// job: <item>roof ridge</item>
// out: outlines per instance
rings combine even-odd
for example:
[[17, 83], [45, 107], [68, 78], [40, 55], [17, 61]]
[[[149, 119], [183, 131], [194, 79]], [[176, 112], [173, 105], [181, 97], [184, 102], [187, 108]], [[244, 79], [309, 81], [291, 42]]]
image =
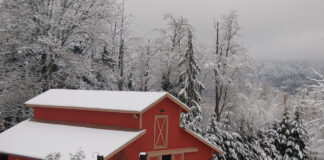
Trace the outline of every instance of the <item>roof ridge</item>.
[[99, 90], [95, 89], [77, 89], [61, 88], [53, 88], [48, 90], [44, 92], [42, 93], [44, 93], [51, 90], [62, 90], [77, 91], [95, 91], [102, 92], [100, 91], [107, 92], [126, 92], [141, 93], [169, 93], [165, 91], [135, 91], [121, 90], [123, 91], [117, 90], [103, 90], [97, 89]]
[[95, 90], [87, 90], [65, 89], [52, 89], [40, 94], [29, 100], [25, 102], [25, 105], [31, 107], [56, 108], [87, 110], [125, 113], [136, 114], [141, 114], [143, 113], [165, 98], [167, 97], [177, 104], [186, 112], [190, 111], [189, 107], [184, 104], [179, 100], [175, 97], [167, 92], [152, 92], [130, 91], [117, 91]]

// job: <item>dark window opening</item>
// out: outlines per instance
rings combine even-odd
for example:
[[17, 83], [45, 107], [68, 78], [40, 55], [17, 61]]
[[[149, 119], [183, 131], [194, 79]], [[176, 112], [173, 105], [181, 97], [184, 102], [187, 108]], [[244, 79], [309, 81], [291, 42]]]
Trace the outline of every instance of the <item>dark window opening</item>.
[[162, 160], [171, 160], [171, 157], [173, 156], [169, 155], [163, 155], [162, 158]]
[[8, 160], [8, 155], [2, 155], [1, 153], [0, 158], [0, 160]]

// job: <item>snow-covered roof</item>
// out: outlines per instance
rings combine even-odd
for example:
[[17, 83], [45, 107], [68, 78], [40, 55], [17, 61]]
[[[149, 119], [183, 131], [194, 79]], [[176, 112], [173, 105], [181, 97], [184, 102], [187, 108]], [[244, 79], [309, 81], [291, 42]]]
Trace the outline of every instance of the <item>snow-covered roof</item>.
[[98, 154], [108, 158], [131, 142], [145, 134], [145, 130], [139, 131], [122, 131], [75, 126], [47, 123], [30, 120], [26, 120], [7, 130], [0, 134], [0, 153], [10, 154], [39, 159], [44, 159], [49, 154], [57, 152], [61, 153], [61, 159], [65, 160], [70, 158], [69, 154], [75, 154], [78, 150], [84, 151], [85, 159], [90, 160], [96, 160]]
[[166, 97], [168, 97], [176, 103], [186, 111], [189, 111], [189, 108], [174, 97], [166, 92], [146, 92], [124, 91], [112, 91], [90, 90], [80, 90], [58, 89], [51, 89], [33, 98], [25, 103], [27, 106], [38, 107], [47, 107], [64, 108], [79, 109], [102, 110], [113, 111], [118, 112], [141, 113], [145, 111], [153, 105]]

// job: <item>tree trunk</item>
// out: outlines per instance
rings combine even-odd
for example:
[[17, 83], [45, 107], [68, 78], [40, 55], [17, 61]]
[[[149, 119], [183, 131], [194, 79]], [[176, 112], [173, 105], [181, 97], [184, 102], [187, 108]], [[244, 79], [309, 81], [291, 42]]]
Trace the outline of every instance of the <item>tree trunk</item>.
[[[216, 69], [214, 70], [215, 78], [215, 108], [214, 112], [215, 110], [216, 121], [218, 122], [220, 121], [220, 117], [221, 115], [219, 105], [220, 107], [220, 99], [221, 93], [219, 91], [219, 85], [218, 76], [219, 76]], [[216, 31], [216, 46], [215, 50], [216, 56], [221, 56], [219, 52], [220, 52], [219, 47], [219, 24], [220, 23], [216, 22], [216, 25], [214, 21], [214, 27]], [[219, 59], [217, 67], [220, 68], [220, 61], [221, 57], [219, 57]]]
[[119, 71], [118, 86], [118, 90], [121, 90], [119, 91], [123, 90], [124, 80], [124, 60], [123, 62], [124, 58], [124, 43], [122, 39], [121, 42], [121, 43], [119, 47], [119, 61], [118, 65]]

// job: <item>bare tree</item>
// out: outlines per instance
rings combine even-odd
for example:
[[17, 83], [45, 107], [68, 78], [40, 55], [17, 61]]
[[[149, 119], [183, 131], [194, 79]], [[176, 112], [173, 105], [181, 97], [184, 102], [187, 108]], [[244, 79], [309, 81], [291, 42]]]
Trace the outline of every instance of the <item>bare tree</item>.
[[23, 102], [38, 93], [51, 88], [81, 88], [85, 89], [94, 87], [96, 71], [93, 71], [94, 58], [97, 52], [99, 37], [98, 29], [112, 19], [112, 7], [116, 5], [114, 1], [98, 0], [81, 0], [77, 1], [73, 0], [47, 0], [43, 1], [39, 0], [4, 0], [1, 5], [0, 14], [0, 78], [0, 90], [2, 91], [0, 97], [2, 117], [6, 120], [5, 126], [6, 128], [30, 116], [30, 112], [28, 108], [24, 107]]
[[311, 68], [312, 74], [313, 74], [315, 78], [309, 78], [313, 83], [313, 85], [307, 86], [310, 91], [306, 93], [307, 89], [303, 95], [303, 103], [302, 104], [306, 105], [305, 109], [307, 114], [307, 117], [305, 117], [306, 121], [306, 125], [308, 129], [309, 135], [309, 145], [310, 149], [309, 151], [311, 155], [314, 159], [318, 158], [319, 159], [323, 159], [324, 157], [324, 149], [323, 151], [324, 145], [324, 111], [324, 76], [315, 70]]
[[150, 63], [151, 63], [151, 59], [154, 54], [153, 53], [151, 43], [149, 39], [147, 43], [147, 44], [143, 46], [143, 50], [141, 51], [140, 62], [140, 74], [139, 79], [140, 77], [139, 86], [139, 90], [144, 91], [148, 91], [149, 89], [149, 82], [151, 78], [151, 67], [152, 67]]
[[188, 24], [188, 20], [180, 16], [176, 17], [171, 14], [166, 14], [163, 19], [167, 22], [167, 26], [168, 27], [159, 29], [161, 36], [157, 41], [160, 43], [160, 51], [163, 56], [162, 56], [164, 64], [161, 65], [165, 66], [162, 76], [162, 89], [164, 90], [172, 93], [175, 86], [177, 76], [172, 76], [177, 74], [177, 68], [176, 64], [179, 62], [181, 54], [184, 54], [185, 50], [185, 45], [186, 45], [184, 40], [187, 34], [187, 30], [192, 27]]
[[123, 90], [124, 82], [124, 59], [125, 47], [124, 49], [125, 41], [124, 37], [125, 27], [125, 17], [124, 4], [124, 0], [123, 2], [121, 12], [120, 22], [119, 41], [118, 58], [118, 70], [119, 74], [117, 85], [118, 83], [118, 90]]
[[123, 0], [122, 3], [117, 5], [114, 9], [113, 17], [110, 21], [107, 28], [109, 35], [106, 39], [105, 42], [107, 46], [108, 50], [111, 54], [111, 56], [114, 60], [113, 63], [112, 68], [108, 68], [110, 71], [112, 77], [111, 81], [114, 81], [117, 90], [124, 90], [125, 82], [125, 60], [127, 52], [129, 46], [127, 46], [131, 38], [129, 38], [129, 30], [130, 18], [131, 16], [126, 13], [125, 10], [125, 3]]
[[222, 22], [214, 22], [214, 28], [216, 33], [215, 56], [212, 63], [212, 68], [214, 73], [215, 87], [215, 106], [214, 111], [216, 116], [216, 120], [220, 121], [222, 114], [227, 107], [227, 109], [230, 107], [229, 96], [232, 96], [232, 90], [236, 80], [241, 68], [242, 68], [246, 65], [246, 61], [242, 46], [236, 41], [238, 37], [240, 28], [237, 21], [237, 16], [235, 12], [231, 12], [231, 13], [222, 17]]

